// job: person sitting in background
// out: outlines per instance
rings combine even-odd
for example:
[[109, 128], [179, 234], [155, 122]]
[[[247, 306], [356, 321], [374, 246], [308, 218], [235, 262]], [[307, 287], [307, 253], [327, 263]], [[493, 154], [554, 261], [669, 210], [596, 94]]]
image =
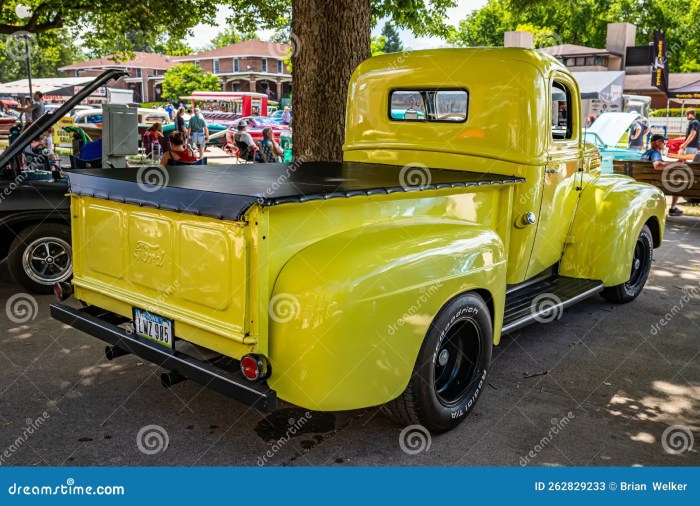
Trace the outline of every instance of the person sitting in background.
[[240, 153], [240, 158], [249, 161], [253, 161], [255, 156], [255, 152], [257, 148], [251, 135], [247, 131], [247, 124], [244, 120], [238, 123], [237, 132], [234, 136], [234, 141]]
[[170, 135], [170, 149], [166, 151], [161, 159], [160, 164], [162, 166], [167, 167], [171, 160], [180, 161], [189, 163], [198, 161], [197, 157], [186, 147], [184, 139], [181, 133], [175, 132]]
[[162, 130], [162, 126], [160, 122], [156, 122], [148, 128], [144, 134], [142, 139], [145, 152], [146, 155], [151, 155], [154, 151], [154, 146], [157, 145], [160, 147], [155, 150], [155, 155], [160, 156], [163, 150], [163, 143], [165, 138]]
[[[654, 169], [657, 170], [664, 170], [669, 164], [663, 161], [662, 151], [667, 138], [660, 134], [653, 134], [650, 140], [650, 149], [643, 153], [641, 160], [651, 161]], [[675, 194], [672, 198], [671, 207], [669, 211], [669, 216], [680, 216], [684, 213], [676, 207], [679, 197]]]
[[54, 133], [53, 126], [46, 131], [42, 134], [41, 138], [42, 150], [43, 148], [42, 154], [45, 154], [49, 159], [52, 165], [59, 165], [59, 157], [55, 154], [54, 150], [53, 133]]
[[274, 139], [273, 132], [270, 127], [267, 127], [262, 131], [263, 139], [258, 142], [258, 146], [261, 160], [264, 163], [277, 163], [282, 161], [280, 157], [284, 155], [284, 151], [278, 143]]
[[160, 142], [160, 139], [164, 138], [163, 132], [162, 130], [162, 126], [160, 122], [156, 122], [150, 126], [146, 132], [146, 135], [148, 135], [152, 143]]

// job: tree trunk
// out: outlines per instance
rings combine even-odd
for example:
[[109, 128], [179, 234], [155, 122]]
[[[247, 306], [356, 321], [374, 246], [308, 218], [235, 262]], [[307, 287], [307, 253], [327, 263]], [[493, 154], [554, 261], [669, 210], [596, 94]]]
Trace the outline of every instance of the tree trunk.
[[349, 80], [356, 66], [370, 56], [370, 41], [371, 17], [370, 0], [292, 0], [292, 33], [293, 49], [292, 55], [293, 81], [293, 146], [295, 159], [306, 161], [317, 161], [321, 160], [336, 161], [342, 160], [346, 106]]

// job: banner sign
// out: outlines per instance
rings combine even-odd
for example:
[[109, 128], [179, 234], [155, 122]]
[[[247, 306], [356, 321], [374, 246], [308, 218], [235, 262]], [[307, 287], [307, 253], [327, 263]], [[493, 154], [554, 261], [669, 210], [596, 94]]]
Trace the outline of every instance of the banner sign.
[[652, 85], [666, 94], [668, 91], [668, 87], [669, 73], [667, 55], [667, 49], [664, 37], [659, 31], [654, 31], [654, 60], [652, 68]]

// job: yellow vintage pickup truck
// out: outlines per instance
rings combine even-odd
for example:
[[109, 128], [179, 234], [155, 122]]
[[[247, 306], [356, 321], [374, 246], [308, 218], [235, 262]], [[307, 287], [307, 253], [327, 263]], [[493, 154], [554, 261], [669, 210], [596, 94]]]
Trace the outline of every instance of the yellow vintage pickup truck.
[[665, 200], [660, 190], [622, 175], [600, 175], [600, 154], [583, 140], [579, 88], [569, 72], [553, 58], [529, 49], [437, 49], [370, 58], [359, 66], [350, 81], [343, 162], [243, 165], [70, 171], [74, 276], [71, 287], [59, 284], [55, 293], [62, 300], [73, 294], [83, 305], [52, 304], [52, 317], [107, 342], [108, 359], [131, 353], [164, 367], [162, 381], [167, 387], [188, 378], [266, 412], [276, 409], [278, 399], [312, 410], [343, 410], [379, 406], [400, 424], [421, 424], [434, 433], [449, 430], [461, 422], [474, 406], [487, 378], [492, 351], [503, 336], [529, 323], [561, 317], [561, 309], [596, 293], [615, 303], [631, 302], [642, 292], [665, 227]]

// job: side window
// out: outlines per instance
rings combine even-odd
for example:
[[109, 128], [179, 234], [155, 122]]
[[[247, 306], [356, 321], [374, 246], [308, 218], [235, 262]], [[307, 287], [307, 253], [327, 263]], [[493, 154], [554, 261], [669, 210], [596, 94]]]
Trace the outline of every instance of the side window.
[[390, 93], [389, 108], [389, 118], [394, 121], [448, 122], [465, 122], [467, 117], [468, 99], [468, 94], [466, 90], [395, 90]]
[[574, 109], [571, 98], [571, 91], [563, 84], [555, 81], [552, 86], [552, 116], [551, 120], [552, 126], [552, 136], [554, 140], [565, 140], [573, 138], [573, 119], [572, 117]]

